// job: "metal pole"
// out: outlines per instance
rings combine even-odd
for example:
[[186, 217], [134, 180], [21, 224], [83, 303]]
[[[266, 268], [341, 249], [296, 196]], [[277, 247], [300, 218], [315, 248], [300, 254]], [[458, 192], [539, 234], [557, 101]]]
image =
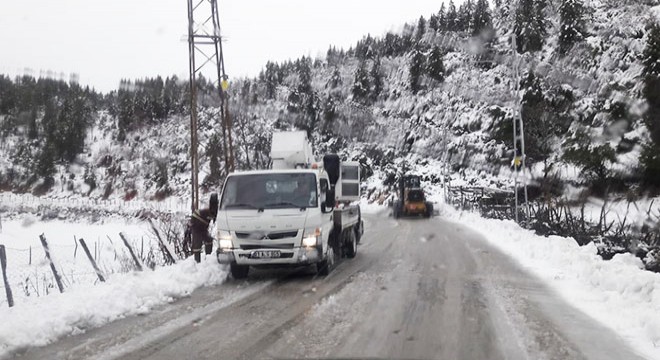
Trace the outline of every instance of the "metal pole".
[[198, 209], [198, 166], [197, 121], [198, 113], [197, 115], [196, 76], [195, 51], [193, 7], [192, 0], [188, 0], [188, 31], [189, 53], [189, 74], [190, 96], [190, 129], [191, 141], [190, 145], [191, 171], [191, 186], [192, 190], [191, 211]]

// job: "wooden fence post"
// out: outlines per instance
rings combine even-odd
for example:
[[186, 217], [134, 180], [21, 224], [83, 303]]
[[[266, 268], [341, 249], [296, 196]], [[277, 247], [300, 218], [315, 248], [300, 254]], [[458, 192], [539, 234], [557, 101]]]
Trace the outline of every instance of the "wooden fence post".
[[175, 264], [176, 262], [175, 257], [174, 259], [173, 254], [170, 253], [169, 249], [163, 241], [159, 234], [159, 233], [151, 219], [148, 219], [152, 229], [156, 235], [156, 236], [163, 251], [166, 255], [167, 259], [171, 264]]
[[9, 307], [13, 307], [14, 304], [13, 297], [8, 280], [6, 272], [6, 253], [4, 245], [0, 245], [0, 265], [2, 272], [3, 280], [6, 291], [6, 295]]
[[105, 279], [102, 273], [98, 267], [91, 254], [86, 244], [82, 238], [79, 241], [84, 251], [92, 265], [98, 277], [101, 282], [105, 282]]
[[50, 255], [50, 253], [48, 245], [45, 237], [44, 234], [41, 234], [40, 237], [41, 242], [45, 252], [47, 258], [50, 264], [51, 269], [53, 273], [60, 292], [61, 293], [65, 292], [62, 283], [61, 278]]
[[142, 265], [141, 264], [139, 260], [135, 254], [132, 248], [123, 234], [124, 233], [119, 233], [121, 240], [122, 238], [123, 242], [128, 249], [130, 254], [132, 257], [135, 263], [138, 270], [139, 271], [143, 271]]

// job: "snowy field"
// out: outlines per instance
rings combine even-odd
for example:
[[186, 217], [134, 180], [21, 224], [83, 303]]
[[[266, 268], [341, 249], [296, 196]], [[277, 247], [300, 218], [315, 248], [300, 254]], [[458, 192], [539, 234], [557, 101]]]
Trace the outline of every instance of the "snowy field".
[[[15, 304], [13, 308], [8, 307], [4, 285], [0, 290], [0, 316], [3, 320], [0, 326], [0, 357], [8, 352], [25, 346], [44, 345], [64, 336], [77, 333], [124, 317], [148, 312], [156, 306], [167, 303], [188, 295], [196, 288], [219, 284], [225, 281], [228, 273], [212, 257], [198, 265], [190, 258], [171, 266], [157, 267], [153, 270], [136, 271], [127, 249], [118, 235], [123, 232], [136, 253], [146, 252], [154, 246], [154, 236], [147, 223], [136, 220], [128, 221], [118, 217], [111, 218], [102, 223], [91, 224], [62, 220], [39, 221], [32, 213], [3, 220], [0, 241], [7, 249], [7, 272]], [[39, 238], [40, 233], [47, 238], [54, 262], [63, 279], [65, 293], [59, 293]], [[101, 284], [81, 246], [75, 246], [74, 237], [85, 239], [107, 281]]]
[[[13, 308], [8, 308], [3, 289], [0, 298], [0, 356], [21, 347], [46, 344], [64, 336], [77, 333], [128, 316], [148, 312], [155, 307], [186, 296], [199, 287], [217, 285], [225, 281], [228, 272], [210, 257], [198, 265], [189, 259], [170, 266], [139, 272], [131, 269], [132, 263], [117, 259], [130, 259], [118, 235], [119, 231], [125, 233], [134, 247], [140, 249], [143, 238], [146, 247], [154, 238], [145, 222], [114, 217], [95, 224], [79, 223], [63, 220], [39, 221], [35, 215], [15, 215], [9, 219], [3, 219], [0, 240], [8, 249], [8, 273], [16, 303]], [[642, 270], [642, 262], [628, 254], [618, 255], [606, 262], [596, 255], [596, 247], [591, 244], [580, 248], [574, 240], [555, 236], [542, 237], [520, 227], [512, 221], [485, 219], [473, 213], [459, 212], [448, 206], [436, 204], [442, 217], [468, 226], [482, 234], [491, 243], [510, 255], [524, 267], [544, 280], [571, 304], [615, 331], [643, 355], [651, 359], [660, 359], [660, 275]], [[66, 279], [65, 292], [60, 295], [53, 283], [39, 240], [43, 232], [52, 245], [54, 258]], [[83, 238], [92, 244], [96, 243], [98, 264], [108, 276], [108, 282], [100, 283], [80, 247], [76, 256], [73, 237]], [[47, 296], [37, 285], [27, 297], [23, 277], [35, 272], [51, 283]], [[390, 211], [384, 206], [363, 203], [363, 213], [376, 213]], [[429, 198], [441, 202], [442, 192], [437, 188]], [[26, 256], [26, 249], [32, 247], [32, 266]]]

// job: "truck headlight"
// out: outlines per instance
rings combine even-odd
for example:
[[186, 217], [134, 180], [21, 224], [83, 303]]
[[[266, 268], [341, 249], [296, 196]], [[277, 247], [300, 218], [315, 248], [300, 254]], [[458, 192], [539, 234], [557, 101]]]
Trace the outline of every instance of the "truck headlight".
[[321, 228], [316, 228], [314, 229], [305, 230], [303, 234], [302, 245], [306, 247], [311, 247], [316, 246], [319, 241], [320, 241], [321, 233]]
[[223, 250], [233, 249], [233, 245], [231, 235], [228, 231], [223, 230], [219, 230], [218, 233], [219, 248]]

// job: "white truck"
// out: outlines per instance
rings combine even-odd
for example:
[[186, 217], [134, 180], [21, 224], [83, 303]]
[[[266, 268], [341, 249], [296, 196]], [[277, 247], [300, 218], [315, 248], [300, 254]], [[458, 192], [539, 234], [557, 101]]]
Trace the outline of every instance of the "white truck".
[[232, 276], [237, 279], [248, 277], [250, 266], [315, 266], [315, 271], [321, 275], [327, 275], [341, 257], [352, 258], [356, 256], [358, 243], [363, 233], [363, 225], [359, 205], [354, 203], [360, 198], [359, 174], [359, 164], [355, 162], [342, 162], [337, 155], [325, 155], [322, 162], [315, 161], [305, 131], [293, 132], [277, 132], [273, 134], [271, 149], [272, 169], [231, 173], [227, 178], [223, 187], [216, 224], [217, 258], [220, 263], [230, 265]]

